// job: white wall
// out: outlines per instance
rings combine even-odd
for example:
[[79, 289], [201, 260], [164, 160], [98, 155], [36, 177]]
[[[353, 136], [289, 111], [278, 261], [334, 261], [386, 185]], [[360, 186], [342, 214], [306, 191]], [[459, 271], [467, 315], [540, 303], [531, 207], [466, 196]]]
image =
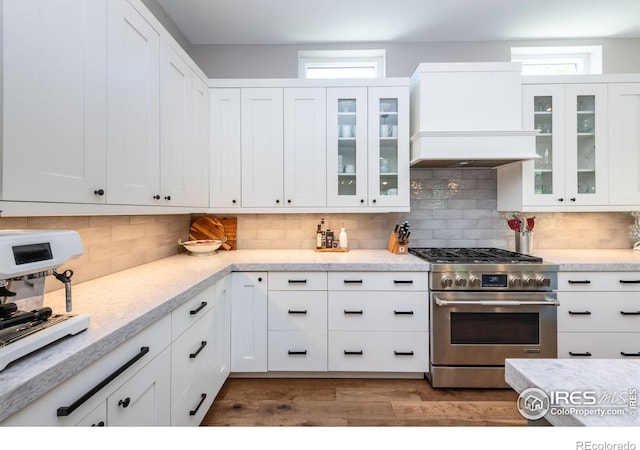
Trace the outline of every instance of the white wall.
[[193, 45], [188, 51], [199, 66], [210, 78], [297, 78], [297, 54], [299, 50], [326, 49], [386, 49], [387, 64], [386, 73], [387, 77], [409, 77], [421, 62], [449, 62], [510, 61], [510, 46], [592, 45], [603, 45], [603, 73], [640, 73], [640, 39], [635, 39], [606, 39], [547, 41], [492, 41], [470, 42], [416, 43], [399, 43], [395, 44], [383, 43], [354, 44], [310, 45]]

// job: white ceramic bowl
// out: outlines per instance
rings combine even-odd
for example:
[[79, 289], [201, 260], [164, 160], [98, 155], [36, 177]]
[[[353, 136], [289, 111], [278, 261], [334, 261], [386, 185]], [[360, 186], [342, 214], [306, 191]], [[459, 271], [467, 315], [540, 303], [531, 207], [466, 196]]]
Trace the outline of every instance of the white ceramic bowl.
[[195, 240], [182, 242], [181, 240], [178, 240], [178, 244], [184, 247], [188, 250], [190, 255], [195, 256], [203, 256], [207, 255], [214, 254], [227, 239], [225, 236], [222, 240]]

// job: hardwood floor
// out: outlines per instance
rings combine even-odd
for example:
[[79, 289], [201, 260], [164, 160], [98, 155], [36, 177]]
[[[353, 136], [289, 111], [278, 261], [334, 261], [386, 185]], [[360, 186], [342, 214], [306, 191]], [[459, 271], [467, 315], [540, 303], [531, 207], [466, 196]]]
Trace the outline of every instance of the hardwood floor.
[[203, 421], [201, 426], [423, 426], [526, 426], [527, 422], [519, 413], [516, 406], [517, 393], [509, 389], [433, 389], [426, 380], [382, 379], [256, 379], [230, 378], [226, 382]]

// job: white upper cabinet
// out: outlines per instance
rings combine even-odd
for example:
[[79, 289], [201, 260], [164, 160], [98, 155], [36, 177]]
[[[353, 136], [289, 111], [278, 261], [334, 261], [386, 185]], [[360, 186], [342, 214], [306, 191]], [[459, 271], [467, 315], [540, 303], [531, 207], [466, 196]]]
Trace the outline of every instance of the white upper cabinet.
[[242, 149], [241, 142], [241, 109], [240, 105], [241, 93], [239, 88], [210, 89], [211, 105], [211, 124], [210, 131], [211, 153], [210, 188], [210, 207], [239, 208], [241, 204], [241, 153]]
[[284, 189], [285, 207], [326, 207], [326, 163], [327, 159], [326, 136], [326, 88], [284, 88]]
[[283, 206], [283, 88], [244, 88], [241, 92], [241, 122], [242, 168], [241, 174], [242, 186], [242, 207], [261, 207], [278, 208]]
[[164, 44], [161, 53], [160, 93], [161, 115], [161, 190], [155, 196], [154, 200], [163, 204], [179, 206], [208, 206], [209, 180], [208, 138], [209, 116], [209, 89], [192, 70], [186, 62], [169, 46]]
[[104, 203], [105, 197], [93, 193], [105, 190], [106, 124], [107, 95], [106, 90], [106, 0], [69, 0], [64, 2], [8, 0], [3, 2], [3, 101], [4, 111], [2, 165], [2, 200], [90, 203]]
[[107, 186], [106, 193], [108, 203], [145, 205], [150, 203], [154, 196], [160, 195], [160, 146], [159, 109], [160, 37], [154, 28], [125, 0], [110, 0], [109, 5], [108, 28], [108, 88], [109, 98], [108, 113]]
[[609, 101], [609, 138], [610, 142], [609, 149], [609, 200], [611, 205], [622, 206], [635, 211], [640, 210], [640, 82], [636, 83], [613, 83], [609, 85], [608, 95]]
[[607, 208], [609, 204], [608, 167], [609, 160], [607, 88], [607, 83], [565, 83], [561, 84], [535, 84], [523, 86], [523, 124], [525, 128], [532, 128], [540, 130], [536, 138], [536, 152], [541, 158], [498, 168], [498, 210], [515, 211], [586, 211]]

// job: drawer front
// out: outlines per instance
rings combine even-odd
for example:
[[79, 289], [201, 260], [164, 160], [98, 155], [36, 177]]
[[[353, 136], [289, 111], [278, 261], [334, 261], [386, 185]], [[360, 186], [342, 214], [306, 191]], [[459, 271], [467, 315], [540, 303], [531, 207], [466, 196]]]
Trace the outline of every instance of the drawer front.
[[269, 290], [310, 290], [321, 291], [327, 289], [327, 272], [311, 272], [305, 271], [303, 272], [269, 272]]
[[328, 322], [329, 330], [358, 331], [428, 331], [428, 294], [421, 292], [367, 292], [357, 293], [343, 291], [339, 292], [329, 292]]
[[349, 290], [347, 291], [360, 290], [364, 291], [373, 290], [396, 291], [427, 291], [428, 287], [428, 272], [330, 272], [328, 275], [328, 282], [329, 290]]
[[620, 358], [635, 359], [640, 362], [640, 333], [559, 333], [558, 340], [558, 358], [612, 358], [616, 359]]
[[216, 386], [210, 381], [216, 377], [216, 369], [214, 361], [210, 360], [203, 368], [192, 383], [187, 387], [171, 408], [171, 426], [199, 426], [208, 410], [211, 406], [219, 390], [219, 386]]
[[327, 371], [327, 331], [304, 332], [294, 331], [270, 331], [268, 337], [268, 371]]
[[268, 330], [300, 330], [317, 331], [326, 330], [327, 326], [327, 291], [270, 291], [268, 303]]
[[329, 371], [357, 371], [380, 372], [428, 372], [428, 333], [424, 332], [356, 332], [334, 331], [329, 333], [328, 364]]
[[173, 405], [178, 398], [195, 377], [209, 361], [213, 359], [215, 343], [214, 324], [214, 310], [212, 309], [205, 314], [199, 321], [194, 324], [175, 341], [173, 343], [171, 347], [171, 404]]
[[640, 291], [640, 272], [558, 272], [558, 291]]
[[640, 296], [635, 293], [612, 292], [614, 293], [584, 292], [579, 293], [559, 292], [558, 297], [560, 304], [558, 311], [558, 332], [581, 332], [585, 331], [618, 332], [631, 332], [640, 331]]
[[173, 311], [171, 314], [172, 340], [174, 340], [194, 323], [214, 307], [214, 285], [199, 294], [198, 294]]

